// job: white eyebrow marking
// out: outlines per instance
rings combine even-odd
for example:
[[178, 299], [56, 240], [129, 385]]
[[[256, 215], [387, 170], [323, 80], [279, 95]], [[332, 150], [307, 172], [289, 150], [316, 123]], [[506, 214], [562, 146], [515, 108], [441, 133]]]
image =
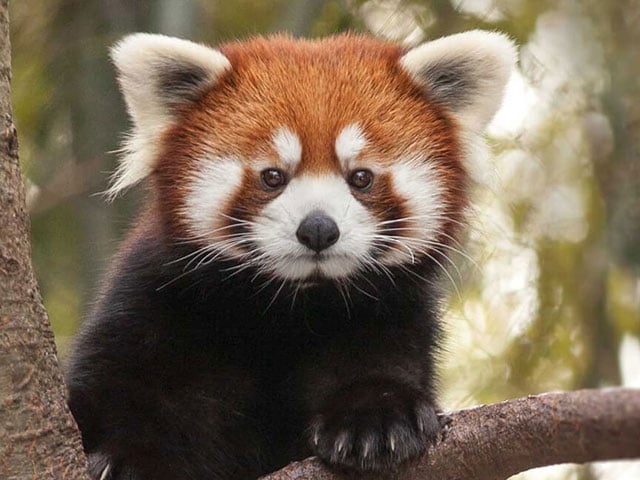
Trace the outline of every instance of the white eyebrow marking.
[[290, 169], [294, 170], [301, 161], [302, 147], [299, 137], [289, 129], [285, 127], [279, 127], [274, 133], [272, 139], [274, 147], [279, 156], [281, 161]]
[[335, 151], [344, 169], [348, 169], [350, 161], [354, 159], [362, 150], [366, 145], [366, 140], [362, 130], [357, 124], [351, 124], [342, 129], [335, 142]]

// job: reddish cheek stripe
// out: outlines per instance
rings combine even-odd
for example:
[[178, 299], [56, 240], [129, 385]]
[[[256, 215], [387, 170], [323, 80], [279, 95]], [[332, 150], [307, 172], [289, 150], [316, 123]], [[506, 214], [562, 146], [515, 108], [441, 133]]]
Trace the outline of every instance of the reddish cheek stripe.
[[443, 197], [442, 202], [445, 207], [443, 213], [443, 222], [437, 240], [438, 242], [449, 246], [458, 236], [463, 227], [465, 210], [469, 203], [468, 191], [467, 190], [468, 178], [467, 173], [462, 165], [462, 160], [457, 156], [451, 155], [439, 160], [441, 164], [439, 170], [440, 176], [443, 181]]
[[[243, 173], [242, 180], [234, 195], [226, 203], [223, 210], [226, 220], [226, 226], [232, 227], [225, 229], [226, 235], [245, 234], [250, 232], [249, 224], [254, 218], [258, 216], [265, 206], [278, 195], [278, 191], [265, 191], [262, 187], [259, 174], [249, 167], [245, 167]], [[242, 247], [250, 247], [249, 242]]]
[[[404, 200], [394, 189], [392, 177], [390, 173], [384, 173], [376, 176], [374, 180], [374, 185], [369, 192], [362, 192], [354, 191], [354, 195], [358, 201], [363, 204], [376, 219], [379, 223], [388, 222], [376, 228], [377, 233], [386, 236], [403, 236], [405, 232], [406, 221], [395, 221], [409, 216]], [[393, 247], [394, 242], [391, 240], [385, 240], [380, 243], [378, 251], [385, 252]]]

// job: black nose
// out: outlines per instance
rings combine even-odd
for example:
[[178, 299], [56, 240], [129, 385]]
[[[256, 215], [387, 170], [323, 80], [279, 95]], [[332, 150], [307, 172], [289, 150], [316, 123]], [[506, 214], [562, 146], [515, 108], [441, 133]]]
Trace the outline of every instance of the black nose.
[[303, 219], [295, 233], [300, 243], [313, 250], [319, 252], [327, 248], [336, 243], [340, 235], [340, 231], [335, 221], [321, 211], [313, 211], [307, 217]]

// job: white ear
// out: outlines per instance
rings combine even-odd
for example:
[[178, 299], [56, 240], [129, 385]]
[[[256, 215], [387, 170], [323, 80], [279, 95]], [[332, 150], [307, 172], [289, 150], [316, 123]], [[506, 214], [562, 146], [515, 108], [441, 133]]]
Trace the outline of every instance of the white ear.
[[185, 40], [152, 34], [135, 34], [126, 37], [114, 46], [111, 51], [112, 58], [118, 71], [118, 79], [134, 126], [123, 148], [124, 154], [108, 192], [112, 196], [143, 179], [152, 171], [157, 153], [158, 136], [171, 124], [177, 106], [194, 101], [207, 89], [211, 87], [230, 66], [228, 59], [217, 50]]
[[512, 41], [504, 34], [476, 30], [444, 37], [421, 45], [407, 52], [400, 60], [402, 66], [425, 91], [430, 100], [442, 105], [457, 117], [463, 127], [480, 134], [492, 118], [500, 106], [504, 89], [517, 59], [516, 49]]

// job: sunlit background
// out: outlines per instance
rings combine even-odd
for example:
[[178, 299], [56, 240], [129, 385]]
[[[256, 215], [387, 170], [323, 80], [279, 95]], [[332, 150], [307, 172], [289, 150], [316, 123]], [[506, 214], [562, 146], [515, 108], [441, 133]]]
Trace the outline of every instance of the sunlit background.
[[[136, 31], [165, 33], [213, 44], [232, 39], [284, 30], [303, 36], [320, 36], [347, 30], [365, 31], [411, 45], [447, 34], [475, 28], [494, 29], [508, 33], [520, 44], [520, 63], [510, 82], [504, 106], [489, 129], [492, 156], [472, 166], [475, 202], [469, 212], [470, 228], [449, 271], [448, 343], [442, 370], [442, 406], [452, 409], [544, 391], [620, 385], [640, 387], [640, 4], [637, 0], [466, 0], [405, 1], [401, 0], [279, 0], [158, 0], [149, 2], [118, 0], [15, 0], [11, 2], [13, 57], [13, 98], [33, 228], [34, 261], [62, 360], [90, 302], [106, 263], [134, 215], [140, 194], [134, 190], [110, 205], [100, 196], [117, 159], [113, 153], [127, 124], [123, 103], [117, 89], [106, 49], [124, 34]], [[544, 468], [515, 477], [519, 479], [640, 479], [640, 461]]]

